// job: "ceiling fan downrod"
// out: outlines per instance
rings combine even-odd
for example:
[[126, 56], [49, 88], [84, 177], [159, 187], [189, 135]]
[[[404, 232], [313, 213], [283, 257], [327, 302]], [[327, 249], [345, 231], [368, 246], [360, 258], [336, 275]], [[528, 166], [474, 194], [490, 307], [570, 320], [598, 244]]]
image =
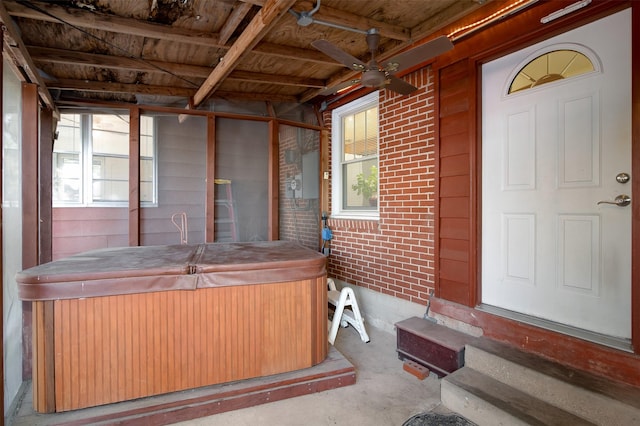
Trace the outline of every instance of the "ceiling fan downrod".
[[317, 0], [317, 2], [313, 9], [309, 11], [298, 12], [292, 9], [287, 10], [297, 19], [297, 24], [303, 27], [306, 27], [313, 23], [330, 27], [363, 34], [365, 34], [368, 32], [362, 30], [341, 25], [312, 18], [313, 16], [319, 9], [321, 4], [321, 0]]

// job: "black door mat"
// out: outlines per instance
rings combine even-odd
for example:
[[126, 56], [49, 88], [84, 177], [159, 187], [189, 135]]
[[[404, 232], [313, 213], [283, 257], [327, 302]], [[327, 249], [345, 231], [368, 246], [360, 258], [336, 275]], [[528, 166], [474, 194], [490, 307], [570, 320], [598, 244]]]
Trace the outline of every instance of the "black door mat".
[[477, 425], [461, 416], [454, 414], [421, 413], [414, 416], [404, 422], [402, 426], [475, 426]]

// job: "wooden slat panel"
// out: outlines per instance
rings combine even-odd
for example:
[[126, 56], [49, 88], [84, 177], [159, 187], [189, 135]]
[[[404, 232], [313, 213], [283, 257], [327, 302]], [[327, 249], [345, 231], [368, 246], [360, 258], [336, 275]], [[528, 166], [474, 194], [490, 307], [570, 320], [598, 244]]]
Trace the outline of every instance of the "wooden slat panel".
[[440, 258], [463, 262], [466, 262], [468, 258], [469, 248], [469, 240], [442, 239], [440, 243]]
[[470, 289], [468, 283], [463, 283], [459, 281], [449, 280], [442, 278], [441, 281], [442, 290], [441, 291], [441, 295], [442, 299], [451, 301], [458, 300], [467, 300], [470, 296]]
[[474, 186], [470, 172], [473, 168], [471, 161], [473, 157], [475, 136], [471, 134], [474, 120], [473, 99], [470, 81], [471, 73], [467, 61], [463, 60], [439, 70], [439, 94], [440, 98], [439, 111], [438, 184], [437, 188], [439, 205], [437, 222], [438, 238], [438, 254], [436, 268], [438, 280], [438, 296], [465, 305], [472, 304], [470, 276], [473, 272], [472, 246], [474, 237], [471, 231], [473, 218], [471, 208]]
[[33, 379], [33, 404], [34, 410], [47, 413], [55, 411], [55, 384], [53, 379], [54, 375], [53, 329], [54, 317], [53, 302], [48, 301], [33, 302], [33, 346], [34, 344], [32, 375]]
[[54, 301], [56, 411], [63, 411], [231, 381], [280, 373], [309, 367], [323, 361], [328, 351], [327, 338], [326, 278], [280, 283], [210, 288], [193, 291], [177, 291]]
[[470, 179], [469, 175], [461, 175], [463, 176], [443, 177], [440, 178], [440, 198], [453, 197], [468, 197], [470, 194]]
[[469, 175], [469, 171], [470, 163], [469, 156], [467, 153], [461, 154], [441, 157], [440, 162], [441, 173], [440, 174], [441, 177], [448, 176], [452, 176]]

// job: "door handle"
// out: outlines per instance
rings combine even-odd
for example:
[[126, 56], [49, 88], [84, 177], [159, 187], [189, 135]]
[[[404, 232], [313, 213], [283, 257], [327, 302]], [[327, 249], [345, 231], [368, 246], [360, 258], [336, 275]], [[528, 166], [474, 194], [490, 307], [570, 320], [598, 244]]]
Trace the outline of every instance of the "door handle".
[[616, 205], [620, 207], [623, 207], [629, 205], [631, 201], [631, 199], [628, 195], [622, 194], [617, 196], [614, 200], [615, 201], [601, 201], [597, 202], [598, 205], [603, 204], [609, 204]]

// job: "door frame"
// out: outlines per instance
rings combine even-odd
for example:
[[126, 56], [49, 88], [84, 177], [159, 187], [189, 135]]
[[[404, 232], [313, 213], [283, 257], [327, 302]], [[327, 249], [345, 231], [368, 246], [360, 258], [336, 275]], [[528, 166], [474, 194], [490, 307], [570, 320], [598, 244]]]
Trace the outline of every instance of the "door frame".
[[[597, 20], [620, 11], [628, 7], [632, 8], [632, 113], [632, 129], [631, 133], [632, 141], [632, 188], [631, 195], [632, 199], [640, 200], [640, 142], [640, 52], [640, 5], [625, 2], [622, 6], [600, 11], [583, 17], [570, 15], [566, 24], [544, 34], [540, 34], [542, 28], [531, 34], [529, 38], [518, 43], [511, 41], [505, 44], [501, 50], [495, 43], [490, 51], [482, 52], [470, 58], [473, 62], [477, 87], [476, 92], [476, 169], [473, 178], [476, 183], [476, 204], [475, 219], [477, 256], [476, 263], [475, 297], [474, 306], [478, 306], [481, 300], [482, 284], [480, 278], [482, 236], [481, 232], [482, 184], [481, 180], [482, 162], [481, 150], [482, 146], [482, 103], [481, 92], [482, 88], [481, 69], [483, 64], [497, 58], [578, 27]], [[632, 229], [631, 280], [631, 345], [634, 353], [640, 354], [640, 203], [632, 203], [632, 214], [631, 225]], [[601, 6], [608, 2], [602, 2]]]

